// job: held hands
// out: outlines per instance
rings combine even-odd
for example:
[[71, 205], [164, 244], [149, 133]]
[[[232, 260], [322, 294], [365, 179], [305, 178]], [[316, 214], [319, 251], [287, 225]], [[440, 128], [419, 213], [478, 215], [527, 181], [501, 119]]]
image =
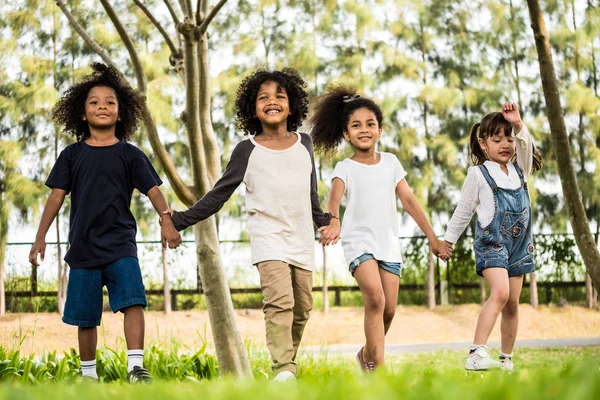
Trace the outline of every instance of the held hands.
[[171, 209], [167, 209], [161, 214], [163, 214], [159, 219], [159, 223], [161, 226], [161, 239], [163, 248], [170, 247], [168, 248], [175, 249], [180, 245], [182, 241], [181, 237], [179, 233], [175, 228], [172, 220], [173, 210]]
[[336, 218], [332, 218], [329, 225], [320, 227], [317, 231], [320, 233], [319, 242], [324, 245], [335, 245], [338, 241], [340, 237], [340, 221]]
[[40, 265], [37, 259], [37, 255], [40, 254], [40, 258], [42, 262], [44, 261], [46, 245], [45, 238], [36, 238], [36, 239], [31, 248], [29, 255], [29, 261], [33, 266], [39, 267]]
[[437, 257], [444, 261], [448, 261], [452, 254], [453, 248], [453, 244], [449, 242], [442, 240], [436, 238], [434, 242], [430, 242], [430, 247], [433, 254]]

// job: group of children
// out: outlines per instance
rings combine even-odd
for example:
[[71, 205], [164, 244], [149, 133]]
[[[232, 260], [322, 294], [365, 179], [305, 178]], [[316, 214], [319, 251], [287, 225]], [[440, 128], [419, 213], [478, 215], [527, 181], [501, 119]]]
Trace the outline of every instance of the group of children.
[[[481, 312], [465, 368], [470, 370], [513, 369], [512, 354], [518, 323], [518, 303], [524, 274], [534, 271], [530, 203], [526, 180], [528, 175], [541, 167], [541, 159], [514, 103], [504, 103], [502, 111], [488, 114], [471, 129], [471, 162], [460, 199], [443, 240], [438, 239], [427, 217], [409, 187], [404, 169], [394, 154], [376, 151], [382, 134], [383, 116], [380, 107], [372, 100], [359, 96], [354, 88], [335, 86], [318, 98], [310, 119], [311, 135], [297, 132], [309, 112], [306, 84], [294, 68], [277, 71], [258, 70], [243, 80], [237, 92], [237, 125], [249, 138], [238, 143], [220, 180], [195, 205], [182, 212], [170, 210], [159, 187], [162, 182], [144, 153], [128, 142], [140, 119], [140, 98], [113, 67], [93, 63], [93, 73], [69, 89], [53, 110], [54, 121], [78, 139], [62, 151], [46, 183], [51, 189], [28, 260], [37, 267], [39, 253], [44, 258], [46, 234], [66, 195], [71, 193], [69, 249], [64, 259], [71, 265], [63, 322], [77, 326], [83, 377], [96, 379], [95, 352], [102, 309], [102, 287], [107, 286], [111, 310], [123, 312], [128, 355], [129, 381], [149, 381], [151, 377], [143, 365], [145, 293], [136, 251], [136, 223], [129, 208], [134, 187], [148, 196], [160, 217], [163, 246], [176, 247], [182, 242], [178, 232], [217, 213], [241, 183], [245, 184], [252, 263], [258, 269], [263, 295], [267, 345], [272, 358], [275, 381], [294, 379], [297, 373], [297, 353], [312, 306], [315, 224], [318, 228], [320, 242], [327, 246], [341, 239], [346, 261], [360, 288], [364, 301], [365, 344], [356, 355], [361, 369], [369, 372], [384, 364], [384, 338], [394, 318], [403, 263], [400, 249], [396, 196], [427, 237], [432, 253], [446, 261], [452, 254], [453, 246], [477, 210], [478, 220], [474, 246], [477, 273], [488, 281], [492, 292]], [[322, 209], [318, 197], [313, 148], [331, 154], [345, 141], [355, 154], [335, 165], [326, 213]], [[502, 339], [500, 359], [495, 361], [486, 351], [486, 343], [500, 311]], [[346, 208], [342, 219], [339, 209], [345, 194]]]

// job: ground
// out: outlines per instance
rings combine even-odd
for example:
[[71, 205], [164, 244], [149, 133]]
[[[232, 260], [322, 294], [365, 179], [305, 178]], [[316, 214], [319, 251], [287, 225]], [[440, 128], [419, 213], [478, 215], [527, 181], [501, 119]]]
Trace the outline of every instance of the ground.
[[[461, 305], [459, 306], [439, 307], [432, 311], [420, 306], [399, 306], [393, 323], [386, 340], [389, 344], [443, 343], [468, 341], [472, 338], [480, 305]], [[22, 354], [41, 354], [47, 351], [60, 351], [77, 347], [76, 329], [61, 322], [60, 317], [57, 313], [41, 314], [10, 314], [0, 317], [0, 345], [10, 349], [20, 347]], [[596, 337], [600, 336], [600, 312], [576, 306], [541, 306], [536, 310], [527, 304], [520, 307], [520, 323], [518, 339], [540, 339]], [[147, 312], [146, 317], [146, 343], [167, 342], [172, 339], [192, 349], [199, 347], [204, 339], [213, 342], [207, 311], [181, 311], [166, 315], [160, 312]], [[359, 344], [364, 341], [362, 308], [331, 308], [328, 314], [318, 311], [313, 311], [305, 332], [303, 345], [324, 346], [338, 344]], [[237, 323], [243, 337], [258, 346], [265, 347], [265, 329], [261, 310], [236, 310]], [[123, 344], [123, 314], [104, 313], [103, 323], [98, 332], [98, 344], [119, 349]], [[490, 337], [490, 341], [500, 340], [499, 322]]]

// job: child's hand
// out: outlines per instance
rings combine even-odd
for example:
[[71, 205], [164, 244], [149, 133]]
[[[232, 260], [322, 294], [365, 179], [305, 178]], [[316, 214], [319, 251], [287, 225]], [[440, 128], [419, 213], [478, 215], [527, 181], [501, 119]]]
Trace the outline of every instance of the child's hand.
[[40, 264], [38, 263], [37, 256], [39, 253], [42, 262], [44, 261], [46, 245], [45, 238], [36, 238], [36, 239], [31, 248], [29, 255], [29, 262], [38, 268]]
[[502, 105], [502, 113], [507, 122], [511, 123], [511, 125], [516, 125], [522, 123], [521, 117], [519, 111], [517, 103], [511, 102], [507, 102]]
[[319, 242], [324, 245], [335, 244], [338, 242], [340, 235], [340, 223], [338, 218], [332, 218], [329, 225], [320, 227], [317, 232], [320, 232]]
[[181, 237], [179, 233], [175, 228], [171, 217], [173, 213], [173, 210], [169, 209], [163, 212], [164, 216], [159, 220], [161, 225], [161, 239], [163, 248], [170, 247], [168, 248], [175, 249], [180, 245], [182, 241]]
[[[167, 214], [172, 218], [174, 211], [173, 209], [168, 208], [167, 210], [163, 211], [162, 215], [163, 214], [167, 215]], [[162, 227], [163, 220], [163, 217], [161, 216], [159, 216], [159, 223]]]
[[453, 246], [451, 243], [437, 239], [430, 243], [431, 250], [434, 255], [444, 261], [447, 261], [451, 257]]

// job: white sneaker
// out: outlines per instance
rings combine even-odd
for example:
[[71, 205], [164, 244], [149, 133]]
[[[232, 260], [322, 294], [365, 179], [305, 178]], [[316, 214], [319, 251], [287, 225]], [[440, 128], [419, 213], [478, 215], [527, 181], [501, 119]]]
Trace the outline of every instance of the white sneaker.
[[279, 373], [274, 377], [273, 381], [281, 382], [285, 381], [296, 380], [296, 378], [294, 374], [290, 371], [283, 371]]
[[474, 352], [470, 353], [466, 361], [465, 366], [466, 370], [480, 371], [493, 370], [502, 368], [502, 364], [498, 361], [494, 360], [487, 352], [487, 346], [479, 346]]
[[501, 365], [501, 369], [506, 371], [511, 372], [514, 370], [514, 365], [512, 359], [512, 357], [508, 357], [502, 358], [501, 356], [500, 361]]

